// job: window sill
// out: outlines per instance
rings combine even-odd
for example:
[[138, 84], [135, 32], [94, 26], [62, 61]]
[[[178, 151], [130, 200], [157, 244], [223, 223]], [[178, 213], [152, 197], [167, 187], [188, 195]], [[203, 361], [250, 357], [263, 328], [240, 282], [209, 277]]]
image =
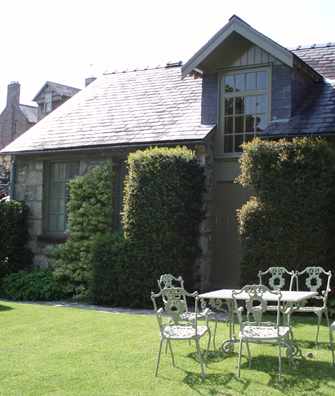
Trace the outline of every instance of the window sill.
[[51, 234], [42, 234], [44, 235], [39, 235], [37, 238], [38, 241], [41, 242], [52, 244], [60, 244], [65, 243], [69, 236], [70, 235], [66, 234], [53, 235]]
[[242, 153], [242, 152], [240, 153], [227, 153], [223, 154], [215, 155], [215, 159], [239, 159], [241, 157]]

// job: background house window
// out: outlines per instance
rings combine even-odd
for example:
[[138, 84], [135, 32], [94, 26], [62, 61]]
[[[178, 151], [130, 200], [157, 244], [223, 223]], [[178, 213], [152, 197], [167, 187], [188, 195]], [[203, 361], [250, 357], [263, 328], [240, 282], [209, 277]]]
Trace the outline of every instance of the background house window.
[[44, 113], [46, 114], [52, 111], [52, 92], [49, 92], [45, 94]]
[[49, 234], [61, 234], [65, 232], [67, 228], [67, 221], [66, 206], [68, 199], [68, 182], [79, 174], [79, 162], [53, 162], [49, 164], [49, 168], [47, 184], [48, 186], [47, 198], [46, 229]]
[[224, 153], [234, 153], [242, 151], [241, 146], [242, 143], [252, 140], [256, 135], [261, 133], [267, 126], [269, 118], [269, 75], [268, 70], [252, 70], [245, 72], [231, 72], [223, 75], [221, 82], [221, 130], [224, 135]]

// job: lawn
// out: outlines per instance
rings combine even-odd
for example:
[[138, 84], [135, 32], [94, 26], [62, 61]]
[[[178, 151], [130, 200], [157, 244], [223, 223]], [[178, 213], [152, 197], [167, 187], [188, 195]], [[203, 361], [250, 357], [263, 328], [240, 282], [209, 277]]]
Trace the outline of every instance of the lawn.
[[[177, 368], [172, 368], [170, 356], [163, 354], [158, 379], [153, 376], [159, 340], [158, 329], [155, 317], [150, 315], [136, 315], [100, 312], [71, 308], [1, 302], [0, 307], [1, 322], [0, 373], [0, 395], [7, 395], [137, 395], [271, 395], [335, 395], [335, 369], [330, 366], [331, 354], [326, 345], [327, 335], [326, 327], [321, 328], [321, 339], [324, 343], [315, 351], [311, 342], [314, 338], [316, 329], [313, 321], [306, 319], [295, 323], [294, 334], [303, 347], [303, 355], [312, 354], [305, 360], [300, 360], [295, 368], [289, 368], [285, 358], [283, 369], [283, 378], [280, 384], [277, 380], [277, 349], [270, 346], [251, 346], [251, 352], [254, 358], [252, 369], [247, 368], [246, 360], [242, 361], [241, 380], [236, 377], [236, 355], [228, 356], [211, 353], [208, 365], [206, 380], [202, 383], [199, 375], [200, 369], [194, 358], [194, 347], [185, 342], [174, 342], [174, 348]], [[227, 326], [223, 324], [218, 328], [222, 339], [227, 336]]]

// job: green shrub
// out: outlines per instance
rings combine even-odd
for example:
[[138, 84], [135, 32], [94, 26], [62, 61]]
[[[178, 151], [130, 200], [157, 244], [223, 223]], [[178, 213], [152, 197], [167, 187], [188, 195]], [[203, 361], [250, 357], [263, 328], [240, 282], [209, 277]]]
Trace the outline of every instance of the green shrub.
[[4, 297], [14, 300], [21, 301], [46, 301], [55, 300], [65, 297], [60, 289], [60, 288], [51, 271], [46, 269], [36, 269], [30, 272], [22, 271], [10, 274], [3, 278], [2, 283], [2, 290]]
[[290, 269], [300, 270], [309, 265], [320, 265], [327, 269], [335, 269], [335, 246], [333, 242], [333, 237], [335, 229], [335, 150], [332, 144], [322, 139], [302, 138], [290, 140], [270, 141], [256, 140], [244, 146], [244, 152], [241, 158], [241, 174], [238, 180], [242, 186], [252, 188], [255, 195], [241, 209], [238, 215], [243, 246], [242, 271], [242, 279], [243, 283], [255, 281], [259, 269], [265, 269], [271, 266], [284, 266]]
[[54, 273], [57, 280], [61, 283], [63, 292], [78, 299], [82, 299], [89, 298], [89, 283], [91, 278], [92, 268], [91, 252], [95, 237], [106, 232], [111, 232], [112, 226], [112, 184], [113, 176], [111, 163], [108, 162], [103, 165], [94, 168], [85, 175], [76, 178], [69, 183], [69, 201], [68, 206], [69, 220], [69, 238], [66, 242], [55, 249], [51, 255], [53, 262]]
[[131, 256], [135, 258], [133, 265], [137, 269], [132, 269], [137, 275], [136, 282], [141, 286], [135, 292], [136, 304], [145, 305], [149, 303], [150, 292], [155, 285], [156, 281], [162, 273], [170, 272], [184, 277], [189, 288], [193, 285], [194, 262], [201, 251], [198, 244], [199, 236], [199, 227], [204, 215], [203, 209], [204, 173], [193, 152], [185, 148], [154, 148], [130, 154], [128, 158], [128, 175], [126, 179], [124, 191], [124, 208], [123, 223], [125, 237], [131, 246], [132, 251]]
[[28, 209], [23, 203], [15, 201], [0, 201], [0, 227], [1, 231], [0, 236], [0, 279], [4, 276], [12, 272], [16, 272], [30, 267], [32, 262], [32, 253], [26, 246], [28, 242], [29, 238], [27, 222]]
[[106, 234], [97, 238], [94, 244], [92, 258], [93, 268], [93, 272], [91, 288], [95, 304], [118, 306], [141, 307], [146, 303], [139, 296], [142, 285], [141, 267], [138, 265], [137, 258], [131, 242], [120, 234]]

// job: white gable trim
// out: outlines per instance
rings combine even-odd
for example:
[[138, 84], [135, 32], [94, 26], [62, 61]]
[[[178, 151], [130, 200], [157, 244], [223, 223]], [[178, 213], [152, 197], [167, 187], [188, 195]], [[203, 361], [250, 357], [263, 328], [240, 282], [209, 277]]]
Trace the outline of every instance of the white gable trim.
[[257, 31], [237, 16], [233, 16], [225, 26], [218, 32], [198, 51], [185, 64], [182, 68], [182, 76], [183, 78], [190, 73], [196, 68], [198, 68], [200, 63], [204, 61], [210, 54], [234, 32], [239, 34], [288, 66], [293, 68], [293, 60], [294, 56], [292, 52], [281, 46], [269, 38]]

